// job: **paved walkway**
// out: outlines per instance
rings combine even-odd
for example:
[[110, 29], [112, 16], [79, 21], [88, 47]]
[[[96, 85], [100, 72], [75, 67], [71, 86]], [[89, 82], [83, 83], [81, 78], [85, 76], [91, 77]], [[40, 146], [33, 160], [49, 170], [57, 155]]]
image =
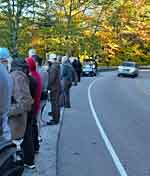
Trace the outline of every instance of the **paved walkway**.
[[[60, 124], [56, 126], [48, 126], [42, 127], [41, 131], [41, 135], [43, 140], [41, 144], [40, 145], [40, 150], [39, 154], [36, 155], [35, 159], [36, 169], [32, 170], [28, 169], [25, 168], [25, 170], [23, 174], [23, 176], [56, 176], [56, 155], [57, 145], [57, 141], [60, 125]], [[45, 109], [44, 114], [44, 118], [49, 118], [48, 115], [48, 111], [50, 111], [50, 106], [49, 103]], [[63, 109], [61, 112], [61, 117], [63, 114]]]

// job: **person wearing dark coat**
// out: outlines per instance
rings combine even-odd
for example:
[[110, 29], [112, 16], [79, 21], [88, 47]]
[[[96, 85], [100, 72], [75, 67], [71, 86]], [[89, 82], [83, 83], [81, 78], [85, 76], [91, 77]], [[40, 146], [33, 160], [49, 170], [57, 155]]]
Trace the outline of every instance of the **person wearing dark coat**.
[[77, 74], [78, 80], [79, 83], [81, 80], [82, 66], [81, 61], [80, 63], [79, 57], [78, 59], [74, 59], [73, 63], [72, 64]]
[[[28, 114], [27, 123], [26, 129], [23, 142], [22, 145], [24, 156], [24, 162], [25, 166], [31, 169], [34, 169], [35, 168], [34, 159], [35, 155], [33, 154], [35, 154], [34, 143], [33, 138], [34, 140], [34, 136], [36, 132], [33, 127], [34, 127], [34, 119], [36, 118], [35, 115], [35, 105], [33, 102], [31, 110]], [[37, 83], [36, 79], [32, 77], [32, 76], [27, 73], [29, 79], [30, 85], [29, 83], [30, 91], [31, 95], [33, 99], [35, 99], [36, 93], [35, 89], [37, 88]]]
[[37, 87], [35, 91], [36, 91], [36, 96], [34, 98], [34, 105], [35, 109], [34, 114], [35, 116], [33, 124], [33, 133], [34, 149], [37, 154], [39, 151], [40, 146], [38, 137], [39, 137], [38, 121], [38, 114], [40, 110], [40, 102], [42, 90], [42, 79], [39, 73], [37, 72], [36, 67], [36, 63], [33, 57], [29, 57], [25, 59], [27, 60], [26, 61], [29, 67], [29, 71], [32, 76], [33, 77], [34, 77], [37, 82]]
[[25, 71], [27, 68], [27, 63], [25, 66], [25, 61], [24, 61], [21, 59], [16, 59], [15, 61], [14, 59], [11, 65], [11, 75], [13, 82], [13, 91], [12, 96], [11, 107], [9, 113], [9, 122], [11, 129], [12, 134], [12, 138], [13, 140], [17, 140], [24, 137], [27, 121], [27, 116], [28, 112], [30, 112], [33, 102], [33, 100], [30, 93], [29, 86], [29, 79]]
[[65, 57], [62, 57], [61, 74], [61, 78], [62, 90], [60, 101], [60, 103], [61, 107], [70, 108], [71, 108], [70, 97], [70, 90], [72, 86], [72, 85], [74, 81], [74, 85], [77, 85], [77, 80], [75, 71], [67, 56], [63, 56]]
[[[25, 166], [31, 169], [33, 169], [35, 168], [34, 161], [34, 153], [33, 136], [33, 129], [32, 124], [33, 126], [33, 120], [35, 117], [33, 116], [34, 110], [34, 101], [31, 105], [30, 111], [28, 111], [27, 116], [26, 125], [24, 134], [23, 141], [21, 145], [23, 153], [24, 159], [23, 157]], [[26, 76], [27, 76], [29, 84], [29, 91], [33, 101], [35, 90], [36, 86], [37, 86], [35, 81], [34, 78], [29, 75], [29, 68], [26, 62], [22, 59], [14, 59], [12, 63], [11, 72], [12, 70], [12, 72], [16, 70], [21, 71], [21, 69]], [[22, 124], [20, 124], [20, 127], [24, 125]], [[12, 99], [12, 101], [16, 101], [14, 100]]]
[[60, 66], [58, 62], [57, 64], [57, 56], [55, 54], [51, 54], [50, 58], [48, 62], [49, 62], [48, 79], [48, 89], [50, 92], [50, 96], [52, 111], [48, 114], [51, 115], [53, 119], [50, 121], [46, 123], [49, 125], [55, 125], [59, 123], [60, 117], [60, 101], [59, 103], [61, 89], [60, 72]]

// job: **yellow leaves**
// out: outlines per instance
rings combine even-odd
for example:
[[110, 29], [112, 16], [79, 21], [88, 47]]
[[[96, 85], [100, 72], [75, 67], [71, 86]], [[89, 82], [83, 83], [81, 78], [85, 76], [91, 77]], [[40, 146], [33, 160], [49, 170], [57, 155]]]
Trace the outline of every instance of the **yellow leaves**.
[[57, 14], [59, 18], [61, 18], [65, 16], [65, 12], [63, 11], [58, 11]]
[[[148, 15], [144, 12], [149, 10], [148, 6], [146, 5], [144, 0], [122, 0], [114, 1], [111, 6], [107, 1], [105, 5], [98, 5], [95, 8], [94, 4], [87, 3], [83, 0], [83, 3], [79, 3], [80, 0], [61, 0], [56, 2], [54, 14], [56, 14], [57, 22], [50, 28], [46, 27], [42, 27], [43, 31], [39, 29], [34, 30], [32, 25], [30, 25], [24, 29], [20, 36], [29, 44], [36, 47], [36, 49], [40, 52], [46, 48], [51, 52], [55, 51], [56, 52], [64, 53], [69, 48], [73, 48], [77, 54], [80, 49], [80, 54], [86, 56], [91, 52], [91, 54], [100, 54], [106, 58], [110, 58], [114, 59], [120, 54], [124, 53], [131, 53], [126, 48], [129, 46], [133, 47], [133, 52], [132, 50], [131, 55], [140, 57], [144, 56], [142, 50], [138, 50], [143, 45], [139, 43], [150, 42], [150, 25], [147, 19], [145, 21], [145, 14]], [[84, 12], [84, 9], [87, 5], [87, 8]], [[134, 46], [138, 43], [138, 47]]]
[[135, 53], [133, 55], [137, 57], [141, 57], [144, 56], [143, 52], [142, 52], [139, 50], [135, 50]]
[[112, 58], [116, 56], [116, 52], [117, 54], [120, 50], [120, 46], [115, 43], [109, 42], [111, 43], [106, 44], [105, 47], [105, 53], [106, 51], [110, 58], [111, 56]]
[[141, 6], [144, 4], [145, 0], [133, 0], [133, 4], [134, 3], [136, 7]]
[[125, 31], [128, 31], [130, 33], [131, 32], [135, 32], [135, 29], [128, 25], [125, 26]]
[[142, 22], [140, 22], [137, 27], [137, 33], [140, 35], [138, 36], [142, 36], [140, 37], [145, 41], [149, 41], [150, 43], [150, 24]]
[[83, 33], [85, 37], [90, 37], [92, 35], [92, 31], [88, 30], [85, 30]]
[[99, 34], [97, 35], [99, 35], [101, 40], [105, 42], [103, 43], [107, 42], [112, 39], [112, 33], [107, 31], [101, 31], [103, 32], [99, 32]]

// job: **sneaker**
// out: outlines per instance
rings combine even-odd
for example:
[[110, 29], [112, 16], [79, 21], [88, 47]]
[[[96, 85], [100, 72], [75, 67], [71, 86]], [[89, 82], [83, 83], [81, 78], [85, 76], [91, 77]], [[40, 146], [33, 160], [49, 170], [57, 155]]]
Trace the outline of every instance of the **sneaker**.
[[40, 143], [43, 141], [42, 137], [40, 136], [39, 135], [38, 139]]
[[54, 122], [56, 121], [52, 120], [48, 122], [47, 121], [47, 125], [56, 125], [60, 122]]
[[41, 152], [39, 150], [35, 150], [34, 152], [35, 154], [39, 154]]
[[24, 168], [25, 167], [29, 169], [35, 169], [36, 168], [35, 164], [30, 164], [32, 165], [28, 164], [24, 164]]
[[52, 116], [52, 112], [48, 112], [48, 115], [51, 116]]

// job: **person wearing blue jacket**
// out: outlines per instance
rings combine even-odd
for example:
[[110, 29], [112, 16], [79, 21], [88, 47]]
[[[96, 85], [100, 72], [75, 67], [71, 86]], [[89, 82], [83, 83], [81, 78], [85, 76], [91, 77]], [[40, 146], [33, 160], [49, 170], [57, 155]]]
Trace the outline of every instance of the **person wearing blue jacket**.
[[77, 85], [77, 79], [75, 71], [70, 62], [69, 58], [67, 56], [63, 56], [65, 57], [62, 57], [61, 73], [61, 79], [62, 89], [62, 93], [60, 99], [60, 106], [63, 107], [67, 108], [71, 108], [70, 97], [70, 90], [72, 86], [72, 85], [74, 81], [74, 85]]
[[8, 123], [8, 115], [10, 108], [11, 104], [12, 86], [12, 80], [7, 70], [8, 66], [9, 56], [10, 58], [9, 50], [6, 48], [0, 48], [0, 138], [6, 140], [11, 140], [11, 131], [10, 127]]

